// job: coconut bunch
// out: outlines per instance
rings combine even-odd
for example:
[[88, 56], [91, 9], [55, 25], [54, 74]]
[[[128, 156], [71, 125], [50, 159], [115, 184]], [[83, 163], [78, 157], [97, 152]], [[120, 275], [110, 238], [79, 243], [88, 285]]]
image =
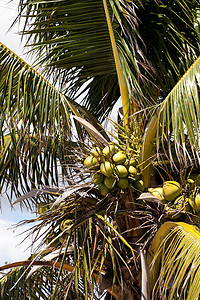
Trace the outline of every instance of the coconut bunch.
[[92, 181], [95, 185], [97, 185], [101, 193], [101, 195], [105, 196], [109, 193], [118, 191], [125, 190], [131, 186], [132, 184], [134, 188], [139, 191], [143, 191], [144, 189], [140, 171], [138, 164], [136, 153], [133, 149], [129, 149], [121, 150], [116, 144], [110, 143], [109, 145], [102, 149], [99, 147], [95, 147], [91, 149], [90, 154], [84, 161], [84, 166], [89, 170]]
[[177, 181], [165, 181], [162, 187], [153, 188], [149, 188], [148, 191], [153, 195], [159, 199], [164, 205], [165, 203], [165, 211], [170, 219], [177, 219], [187, 212], [191, 212], [190, 198], [184, 192], [184, 191], [181, 186]]

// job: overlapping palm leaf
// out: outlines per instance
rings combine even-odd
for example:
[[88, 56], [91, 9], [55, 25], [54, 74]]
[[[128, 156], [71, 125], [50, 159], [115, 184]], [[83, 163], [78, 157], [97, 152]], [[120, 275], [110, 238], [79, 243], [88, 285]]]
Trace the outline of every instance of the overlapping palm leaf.
[[[119, 199], [108, 197], [105, 198], [101, 196], [99, 190], [89, 183], [84, 185], [74, 185], [74, 189], [69, 187], [64, 190], [51, 208], [31, 221], [27, 222], [37, 221], [37, 224], [31, 230], [36, 238], [40, 238], [41, 243], [46, 247], [38, 253], [34, 255], [30, 261], [21, 262], [7, 266], [12, 268], [20, 265], [29, 267], [28, 265], [46, 266], [45, 263], [49, 254], [54, 259], [49, 266], [53, 267], [55, 261], [55, 267], [59, 269], [59, 275], [57, 272], [57, 279], [52, 282], [52, 290], [47, 291], [48, 295], [55, 299], [59, 296], [60, 282], [60, 274], [62, 274], [65, 288], [61, 294], [63, 297], [65, 291], [72, 294], [74, 286], [77, 299], [81, 299], [80, 289], [81, 285], [87, 299], [91, 293], [95, 299], [95, 292], [100, 284], [102, 291], [105, 289], [115, 296], [115, 285], [124, 284], [123, 281], [124, 276], [128, 276], [130, 281], [135, 280], [131, 274], [131, 269], [135, 268], [135, 254], [132, 247], [126, 240], [124, 234], [120, 234], [118, 227], [123, 228], [124, 218], [124, 212], [117, 209], [118, 205], [122, 208], [120, 202], [120, 195]], [[24, 268], [15, 280], [15, 271], [11, 272], [6, 285], [6, 277], [0, 280], [4, 296], [9, 292], [9, 288], [14, 287], [12, 293], [18, 293], [17, 287], [22, 285], [22, 291], [29, 285], [29, 281], [38, 277], [38, 284], [40, 281], [40, 273], [38, 268], [25, 280], [27, 273]], [[41, 282], [42, 293], [45, 287]], [[124, 248], [124, 253], [121, 253], [121, 248]], [[71, 269], [67, 267], [67, 264], [71, 265]], [[57, 255], [52, 252], [56, 249]], [[123, 273], [119, 276], [119, 270]], [[69, 286], [73, 281], [73, 287]], [[67, 270], [71, 274], [66, 274]], [[126, 262], [129, 258], [129, 263]], [[6, 266], [1, 269], [5, 269]], [[125, 265], [127, 269], [124, 269]]]
[[[64, 170], [59, 167], [59, 160], [67, 162], [69, 156], [77, 146], [76, 140], [72, 140], [73, 133], [78, 130], [80, 139], [84, 137], [84, 133], [80, 131], [80, 127], [77, 123], [72, 132], [72, 126], [70, 116], [72, 113], [79, 116], [87, 114], [86, 110], [82, 109], [79, 105], [75, 105], [71, 102], [34, 69], [16, 55], [4, 45], [0, 43], [0, 108], [1, 106], [0, 137], [1, 146], [0, 153], [0, 159], [1, 173], [0, 171], [1, 192], [5, 192], [8, 187], [11, 187], [11, 193], [13, 192], [18, 196], [37, 185], [50, 185], [58, 183], [60, 176]], [[70, 155], [71, 163], [74, 156]], [[78, 111], [78, 106], [81, 110], [81, 115]], [[90, 118], [94, 124], [94, 118]]]
[[[103, 5], [103, 1], [80, 1], [76, 3], [72, 1], [57, 1], [45, 3], [41, 1], [29, 2], [23, 4], [22, 0], [22, 10], [28, 11], [28, 19], [33, 18], [32, 25], [26, 28], [24, 34], [27, 33], [36, 46], [34, 52], [40, 51], [41, 58], [41, 62], [47, 66], [47, 72], [51, 73], [52, 67], [55, 73], [55, 77], [60, 79], [64, 88], [69, 81], [73, 82], [67, 89], [67, 93], [72, 93], [82, 86], [86, 82], [88, 82], [88, 94], [84, 100], [86, 107], [97, 114], [95, 115], [102, 118], [102, 113], [110, 111], [119, 97], [118, 84], [114, 59]], [[115, 32], [115, 37], [120, 51], [124, 69], [128, 66], [129, 73], [126, 73], [126, 80], [128, 85], [130, 99], [131, 97], [133, 88], [139, 92], [134, 96], [142, 101], [142, 90], [138, 82], [140, 75], [140, 68], [137, 57], [139, 52], [135, 49], [134, 53], [131, 48], [125, 53], [128, 43], [126, 36], [132, 39], [132, 45], [134, 48], [138, 38], [137, 25], [137, 18], [134, 5], [126, 2], [112, 2], [107, 2], [109, 7], [111, 16], [115, 17], [112, 25]], [[131, 26], [128, 32], [122, 24], [124, 20]], [[101, 90], [101, 94], [96, 93], [96, 85]], [[143, 56], [143, 63], [145, 67], [148, 63]]]
[[179, 223], [167, 222], [159, 229], [154, 239], [148, 255], [148, 259], [150, 274], [150, 286], [155, 298], [160, 297], [159, 299], [198, 299], [200, 292], [199, 284], [200, 268], [199, 254], [200, 238], [200, 234], [199, 229], [185, 223]]
[[200, 81], [200, 56], [188, 70], [171, 91], [164, 101], [161, 104], [159, 108], [158, 115], [157, 145], [158, 151], [163, 146], [170, 161], [173, 162], [173, 154], [175, 151], [180, 165], [190, 166], [191, 165], [199, 165], [200, 157], [199, 149], [200, 145], [200, 116], [199, 105], [200, 87], [199, 89]]
[[[1, 278], [0, 285], [0, 295], [2, 300], [11, 299], [29, 299], [33, 299], [37, 300], [42, 299], [47, 300], [49, 296], [53, 291], [56, 281], [59, 272], [58, 269], [50, 268], [43, 266], [41, 261], [42, 268], [37, 271], [37, 272], [27, 279], [25, 275], [18, 283], [18, 279], [19, 279], [26, 269], [26, 267], [18, 267], [13, 269], [7, 273]], [[63, 291], [66, 291], [67, 287], [67, 284], [70, 284], [70, 291], [68, 292], [67, 299], [75, 299], [76, 295], [75, 287], [73, 283], [70, 283], [71, 275], [67, 272], [63, 270], [62, 274], [60, 275], [60, 279], [58, 287], [57, 297], [63, 297]], [[83, 291], [83, 283], [80, 283], [79, 288], [79, 299], [85, 299]]]
[[[48, 74], [53, 76], [57, 82], [59, 81], [68, 94], [74, 94], [82, 85], [84, 89], [87, 84], [87, 92], [83, 103], [96, 117], [101, 118], [105, 112], [109, 113], [119, 96], [115, 65], [102, 1], [80, 1], [75, 3], [71, 1], [21, 1], [21, 15], [26, 14], [26, 25], [24, 31], [28, 36], [29, 40], [28, 44], [34, 46], [31, 51], [39, 57], [39, 62], [44, 65]], [[184, 1], [176, 1], [168, 8], [167, 3], [159, 4], [153, 1], [142, 3], [136, 3], [129, 1], [107, 1], [113, 23], [113, 27], [123, 70], [129, 92], [130, 105], [132, 105], [132, 100], [137, 101], [139, 106], [156, 103], [165, 97], [197, 55], [199, 39], [198, 34], [194, 29], [193, 22], [196, 17], [195, 4]]]

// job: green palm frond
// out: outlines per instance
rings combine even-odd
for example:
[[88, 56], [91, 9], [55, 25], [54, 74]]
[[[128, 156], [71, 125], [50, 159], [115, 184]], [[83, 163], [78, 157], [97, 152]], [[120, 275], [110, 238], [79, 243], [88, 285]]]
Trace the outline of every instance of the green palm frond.
[[83, 108], [79, 105], [72, 102], [61, 93], [48, 81], [34, 69], [4, 45], [0, 43], [0, 114], [1, 118], [0, 123], [0, 165], [1, 169], [0, 176], [0, 192], [6, 192], [7, 188], [11, 188], [11, 199], [14, 192], [17, 197], [31, 189], [39, 185], [53, 185], [58, 184], [59, 178], [62, 174], [66, 174], [66, 169], [59, 167], [60, 162], [65, 162], [65, 167], [68, 162], [68, 157], [72, 164], [74, 149], [78, 147], [78, 143], [73, 138], [76, 129], [79, 135], [79, 140], [84, 139], [85, 135], [80, 126], [76, 123], [72, 133], [72, 123], [70, 118], [72, 114], [76, 115], [80, 117], [84, 115], [95, 127], [99, 128], [95, 119]]
[[[43, 266], [41, 269], [37, 270], [33, 275], [28, 278], [25, 276], [22, 277], [19, 283], [17, 283], [18, 279], [22, 276], [26, 269], [26, 267], [18, 267], [14, 268], [10, 271], [1, 277], [0, 282], [0, 295], [2, 300], [12, 299], [10, 300], [18, 299], [22, 299], [26, 300], [30, 299], [40, 300], [38, 299], [48, 300], [51, 295], [52, 295], [56, 282], [59, 271], [58, 269], [51, 268]], [[76, 293], [74, 283], [70, 283], [71, 274], [63, 270], [59, 277], [60, 278], [58, 287], [57, 288], [57, 297], [62, 298], [64, 294], [63, 292], [67, 290], [67, 284], [71, 285], [68, 293], [67, 298], [72, 300], [76, 298]], [[83, 292], [83, 283], [80, 283], [79, 288], [79, 299], [85, 299], [85, 296]], [[98, 299], [95, 296], [94, 299]]]
[[[41, 240], [41, 246], [45, 246], [44, 250], [35, 256], [36, 264], [44, 260], [47, 252], [51, 253], [56, 249], [58, 257], [54, 260], [59, 262], [60, 272], [67, 270], [71, 272], [71, 279], [74, 281], [77, 298], [79, 294], [79, 285], [83, 283], [83, 289], [86, 295], [93, 292], [97, 289], [97, 285], [100, 285], [102, 292], [105, 290], [113, 295], [116, 294], [116, 287], [118, 290], [122, 286], [126, 287], [124, 278], [128, 277], [132, 283], [134, 278], [131, 272], [135, 267], [136, 263], [136, 254], [128, 240], [126, 233], [122, 233], [125, 229], [125, 216], [123, 213], [123, 195], [119, 196], [118, 200], [110, 196], [105, 197], [101, 196], [99, 190], [88, 182], [86, 185], [75, 185], [62, 191], [60, 196], [53, 202], [51, 202], [50, 208], [39, 214], [35, 219], [28, 221], [29, 225], [33, 220], [33, 228], [29, 231]], [[64, 266], [66, 265], [72, 265], [71, 271]], [[55, 286], [54, 294], [56, 295], [59, 290]], [[65, 253], [63, 255], [63, 249], [65, 249]], [[29, 194], [26, 196], [35, 196]], [[45, 232], [42, 228], [46, 228]], [[124, 248], [124, 252], [120, 251]]]
[[4, 45], [0, 43], [0, 92], [1, 116], [0, 131], [2, 137], [4, 132], [11, 132], [15, 126], [16, 130], [45, 136], [50, 135], [54, 137], [63, 132], [62, 128], [65, 128], [63, 135], [67, 136], [71, 135], [70, 113], [69, 115], [68, 101], [55, 87], [30, 66]]
[[[98, 108], [98, 116], [102, 118], [101, 109], [103, 113], [111, 111], [112, 105], [119, 99], [119, 90], [116, 69], [107, 21], [104, 8], [103, 1], [88, 1], [80, 0], [79, 2], [67, 1], [57, 1], [45, 3], [44, 1], [21, 1], [21, 15], [25, 11], [30, 24], [26, 27], [23, 34], [28, 34], [30, 40], [29, 44], [35, 44], [35, 49], [30, 50], [40, 55], [40, 64], [46, 65], [46, 71], [50, 76], [54, 70], [54, 80], [59, 80], [64, 89], [70, 81], [71, 83], [67, 88], [67, 93], [74, 94], [80, 87], [87, 83], [88, 94], [83, 102], [91, 112], [96, 112], [96, 105]], [[125, 1], [107, 1], [112, 19], [112, 25], [123, 65], [124, 71], [128, 65], [128, 71], [124, 73], [128, 87], [130, 100], [134, 88], [136, 90], [135, 97], [143, 101], [142, 90], [138, 81], [141, 76], [140, 65], [137, 58], [138, 54], [137, 49], [126, 51], [131, 38], [133, 48], [139, 35], [137, 30], [138, 22], [134, 5]], [[145, 55], [141, 55], [140, 59], [145, 66], [149, 63], [145, 60]], [[95, 94], [95, 88], [97, 84], [102, 92], [99, 94]], [[126, 29], [123, 22], [129, 25], [130, 29]]]
[[[119, 90], [114, 59], [102, 1], [88, 1], [80, 0], [75, 3], [71, 1], [28, 1], [20, 0], [20, 15], [26, 14], [26, 25], [23, 33], [29, 37], [27, 45], [31, 45], [33, 54], [37, 54], [37, 61], [45, 67], [48, 75], [54, 77], [55, 81], [59, 82], [69, 96], [75, 93], [81, 87], [86, 88], [86, 94], [83, 103], [97, 117], [101, 119], [104, 113], [109, 113], [119, 97]], [[199, 36], [194, 27], [193, 22], [196, 17], [195, 4], [184, 0], [180, 1], [174, 1], [174, 5], [169, 5], [166, 0], [161, 4], [152, 0], [144, 3], [128, 1], [115, 1], [109, 0], [107, 4], [109, 9], [122, 67], [129, 93], [130, 105], [137, 101], [139, 106], [155, 103], [167, 95], [169, 91], [183, 74], [192, 61], [197, 57], [199, 41]]]
[[151, 292], [153, 292], [153, 299], [177, 299], [196, 300], [200, 293], [199, 281], [200, 271], [199, 249], [200, 245], [200, 234], [199, 229], [186, 223], [177, 223], [169, 222], [162, 225], [155, 236], [148, 255], [148, 259], [150, 276], [150, 282]]
[[168, 155], [168, 159], [173, 162], [173, 153], [176, 153], [180, 165], [188, 166], [195, 163], [199, 166], [200, 156], [199, 150], [200, 144], [200, 114], [199, 105], [200, 87], [199, 89], [200, 81], [200, 56], [187, 71], [171, 91], [164, 101], [161, 104], [158, 111], [157, 129], [157, 148], [159, 152], [161, 145], [166, 151], [166, 155]]

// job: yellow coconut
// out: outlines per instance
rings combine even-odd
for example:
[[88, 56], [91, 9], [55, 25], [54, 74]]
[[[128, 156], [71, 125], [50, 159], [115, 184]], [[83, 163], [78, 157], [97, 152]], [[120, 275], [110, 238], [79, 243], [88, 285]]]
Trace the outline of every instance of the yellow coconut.
[[91, 169], [97, 166], [98, 165], [98, 161], [97, 158], [91, 155], [92, 156], [88, 156], [84, 161], [84, 165], [87, 169]]
[[127, 177], [128, 173], [128, 172], [127, 168], [123, 165], [118, 165], [115, 167], [115, 171], [116, 175], [120, 178], [124, 178]]
[[95, 173], [93, 174], [92, 175], [92, 179], [94, 184], [97, 185], [101, 183], [101, 181], [102, 183], [104, 179], [104, 175], [101, 173]]
[[177, 197], [181, 195], [181, 187], [179, 183], [175, 181], [165, 181], [163, 184], [163, 192], [164, 198], [168, 201], [174, 201]]
[[161, 187], [158, 187], [154, 188], [150, 188], [148, 189], [149, 193], [150, 193], [157, 198], [163, 203], [167, 202], [166, 201], [163, 194], [163, 188]]
[[110, 191], [105, 185], [104, 183], [100, 183], [98, 186], [99, 189], [102, 196], [106, 196]]
[[197, 212], [200, 212], [200, 193], [198, 193], [195, 195], [190, 199], [189, 198], [189, 203], [193, 209]]
[[100, 170], [102, 174], [109, 177], [110, 176], [113, 174], [114, 168], [113, 164], [112, 164], [108, 161], [106, 161], [100, 164]]
[[127, 189], [129, 184], [128, 178], [119, 178], [119, 181], [117, 183], [118, 187], [122, 189]]
[[118, 151], [118, 152], [114, 154], [112, 158], [115, 164], [119, 164], [119, 165], [123, 164], [126, 160], [126, 156], [124, 152], [122, 151]]
[[111, 176], [109, 177], [105, 177], [104, 182], [105, 186], [109, 189], [113, 189], [113, 188], [115, 184], [116, 180], [115, 176]]

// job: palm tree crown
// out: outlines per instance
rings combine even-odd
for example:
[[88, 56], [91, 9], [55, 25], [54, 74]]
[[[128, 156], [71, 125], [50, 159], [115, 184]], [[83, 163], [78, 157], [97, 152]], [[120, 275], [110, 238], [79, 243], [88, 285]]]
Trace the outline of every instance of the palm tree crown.
[[[36, 218], [25, 222], [34, 223], [30, 232], [41, 241], [40, 246], [28, 260], [0, 267], [1, 272], [8, 268], [13, 268], [0, 279], [1, 299], [30, 299], [99, 299], [104, 296], [108, 299], [198, 299], [200, 292], [198, 285], [199, 271], [199, 245], [200, 241], [199, 222], [199, 189], [200, 133], [199, 87], [200, 83], [199, 28], [199, 5], [194, 1], [157, 1], [95, 0], [62, 1], [19, 0], [19, 18], [26, 18], [22, 34], [26, 41], [26, 45], [35, 59], [34, 69], [4, 45], [0, 43], [0, 89], [1, 113], [0, 181], [1, 191], [11, 188], [11, 200], [15, 197], [14, 204], [18, 202], [38, 211]], [[117, 122], [108, 119], [113, 128], [109, 132], [103, 125], [119, 98], [122, 103]], [[84, 97], [80, 102], [79, 98], [83, 93]]]

